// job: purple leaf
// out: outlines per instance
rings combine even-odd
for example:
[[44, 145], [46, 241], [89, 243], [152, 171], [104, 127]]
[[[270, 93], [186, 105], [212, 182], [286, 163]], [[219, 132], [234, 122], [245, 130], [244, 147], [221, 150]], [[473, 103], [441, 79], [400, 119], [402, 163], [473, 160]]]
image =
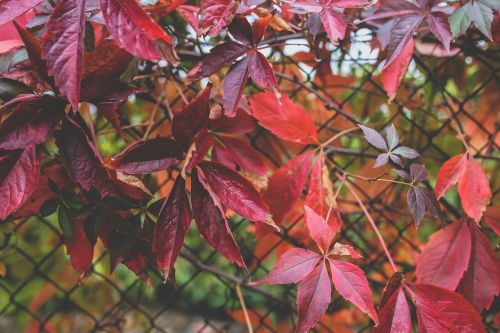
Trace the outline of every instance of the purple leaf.
[[402, 146], [397, 148], [392, 151], [393, 154], [396, 154], [409, 159], [414, 159], [420, 156], [420, 154], [414, 150], [408, 147]]
[[[375, 163], [373, 166], [373, 168], [377, 168], [379, 167], [387, 164], [389, 159], [389, 155], [386, 153], [382, 153], [377, 156]], [[392, 159], [392, 156], [391, 157]]]
[[360, 127], [364, 134], [366, 140], [373, 146], [381, 150], [385, 151], [389, 150], [385, 140], [384, 139], [378, 132], [368, 127], [358, 124], [358, 127]]
[[395, 127], [394, 124], [390, 124], [392, 125], [388, 128], [386, 133], [387, 141], [388, 146], [391, 151], [399, 144], [399, 137], [398, 135]]

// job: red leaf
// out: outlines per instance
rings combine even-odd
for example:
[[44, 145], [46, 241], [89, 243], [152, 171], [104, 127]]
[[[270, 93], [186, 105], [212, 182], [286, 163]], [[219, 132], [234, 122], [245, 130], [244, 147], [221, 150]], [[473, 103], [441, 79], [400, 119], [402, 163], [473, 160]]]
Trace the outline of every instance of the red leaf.
[[112, 183], [105, 168], [104, 169], [102, 158], [94, 145], [87, 136], [85, 132], [75, 120], [66, 116], [63, 120], [62, 130], [55, 132], [56, 142], [63, 157], [66, 165], [70, 172], [74, 180], [84, 191], [89, 192], [94, 187], [99, 190], [102, 196], [115, 195], [117, 192], [116, 186]]
[[232, 0], [205, 0], [201, 2], [200, 13], [201, 13], [200, 26], [204, 34], [207, 34], [213, 37], [217, 36], [221, 31], [227, 24], [230, 15], [232, 14], [233, 2]]
[[298, 319], [296, 333], [304, 333], [309, 331], [309, 329], [316, 325], [326, 311], [331, 300], [331, 286], [328, 275], [326, 263], [323, 261], [320, 266], [317, 267], [304, 278], [298, 286], [297, 297]]
[[275, 227], [271, 214], [268, 211], [268, 207], [260, 195], [250, 182], [235, 171], [230, 169], [219, 163], [203, 161], [199, 165], [205, 176], [207, 183], [220, 200], [223, 205], [231, 209], [241, 216], [251, 221], [262, 222]]
[[339, 40], [344, 38], [347, 26], [346, 23], [346, 19], [344, 15], [336, 10], [332, 9], [323, 10], [320, 14], [321, 20], [329, 39], [332, 43], [337, 44]]
[[0, 151], [0, 221], [5, 219], [9, 215], [23, 205], [33, 193], [39, 178], [40, 172], [40, 154], [33, 145], [23, 150], [8, 151]]
[[230, 41], [229, 42], [225, 42], [216, 46], [211, 49], [209, 54], [203, 58], [201, 66], [194, 79], [199, 79], [203, 77], [207, 77], [211, 75], [216, 72], [223, 67], [234, 62], [238, 58], [244, 54], [249, 51], [249, 46]]
[[0, 149], [13, 150], [43, 143], [48, 138], [52, 131], [62, 118], [64, 114], [65, 104], [53, 97], [48, 95], [44, 95], [18, 104], [13, 108], [11, 114], [0, 124]]
[[394, 59], [389, 65], [384, 67], [381, 74], [381, 80], [383, 87], [386, 92], [388, 96], [390, 101], [392, 101], [396, 95], [399, 86], [403, 79], [412, 58], [414, 46], [414, 41], [412, 37], [398, 55]]
[[0, 25], [2, 25], [13, 20], [24, 13], [33, 8], [44, 0], [2, 0], [0, 3]]
[[231, 230], [226, 219], [224, 210], [219, 200], [205, 181], [202, 171], [197, 167], [192, 175], [191, 192], [191, 198], [193, 210], [193, 215], [199, 231], [202, 236], [209, 244], [213, 248], [230, 261], [237, 263], [241, 268], [247, 269], [243, 260], [238, 246], [234, 238]]
[[455, 290], [468, 266], [471, 250], [471, 237], [465, 217], [445, 227], [431, 236], [430, 240], [418, 258], [416, 268], [416, 275], [418, 283], [432, 284], [446, 289]]
[[369, 285], [364, 273], [360, 268], [353, 264], [346, 262], [330, 259], [327, 260], [329, 261], [332, 274], [332, 280], [336, 289], [340, 295], [351, 302], [370, 317], [377, 325], [379, 321], [377, 314], [375, 310]]
[[269, 89], [275, 92], [279, 92], [279, 87], [275, 77], [273, 69], [271, 65], [265, 56], [261, 52], [257, 51], [249, 57], [249, 64], [248, 66], [249, 74], [253, 81], [265, 89]]
[[210, 120], [210, 128], [217, 132], [221, 132], [227, 134], [243, 134], [250, 133], [254, 131], [256, 127], [256, 120], [247, 113], [241, 109], [238, 109], [234, 117], [230, 118], [224, 115], [214, 120]]
[[395, 24], [392, 28], [390, 32], [391, 39], [390, 40], [387, 49], [388, 56], [384, 65], [384, 69], [391, 65], [407, 46], [412, 39], [415, 32], [421, 24], [424, 18], [420, 13], [417, 13], [413, 15], [403, 16], [398, 18]]
[[461, 154], [453, 157], [448, 160], [444, 163], [439, 171], [435, 187], [435, 194], [438, 199], [442, 197], [446, 192], [449, 189], [457, 183], [460, 177], [466, 166], [467, 159], [465, 154]]
[[181, 5], [176, 8], [177, 10], [191, 26], [195, 31], [197, 35], [201, 35], [203, 33], [202, 32], [199, 26], [200, 24], [198, 18], [199, 8], [195, 6], [187, 5]]
[[303, 279], [314, 269], [321, 258], [317, 253], [307, 250], [299, 248], [292, 248], [283, 254], [279, 259], [274, 267], [267, 276], [260, 280], [251, 283], [252, 285], [273, 284], [284, 284], [297, 283]]
[[25, 47], [34, 70], [38, 73], [38, 75], [46, 81], [51, 82], [47, 70], [47, 66], [46, 62], [42, 58], [42, 44], [40, 40], [24, 28], [14, 21], [14, 25], [25, 46]]
[[494, 299], [500, 292], [500, 262], [497, 258], [495, 253], [492, 248], [488, 239], [474, 223], [468, 223], [468, 227], [472, 238], [472, 246], [469, 267], [465, 273], [462, 280], [459, 285], [458, 290], [474, 307], [479, 312], [490, 307]]
[[250, 58], [246, 57], [235, 64], [231, 67], [229, 71], [226, 75], [223, 82], [223, 94], [224, 106], [225, 110], [224, 112], [229, 118], [234, 116], [239, 105], [243, 90], [248, 78], [249, 74], [249, 59]]
[[464, 210], [466, 214], [478, 223], [480, 220], [484, 211], [491, 198], [491, 192], [488, 179], [481, 165], [471, 158], [469, 158], [458, 182], [458, 191], [462, 204]]
[[264, 198], [269, 205], [275, 221], [277, 225], [281, 225], [284, 219], [294, 206], [301, 194], [308, 177], [311, 166], [313, 155], [313, 151], [308, 151], [293, 158], [276, 170], [269, 179], [267, 188], [264, 194]]
[[[325, 158], [323, 153], [320, 153], [317, 158], [312, 170], [308, 191], [304, 204], [310, 207], [321, 216], [326, 218], [333, 202], [333, 185], [329, 175], [329, 172], [325, 164]], [[328, 223], [336, 230], [340, 229], [341, 221], [337, 211], [333, 207], [330, 214]]]
[[73, 220], [74, 226], [74, 233], [72, 238], [65, 237], [65, 240], [67, 252], [70, 257], [71, 263], [74, 268], [79, 271], [84, 273], [90, 272], [92, 267], [93, 253], [94, 248], [87, 236], [85, 232], [84, 227], [85, 221], [81, 219]]
[[175, 114], [174, 117], [172, 127], [172, 134], [176, 140], [183, 144], [188, 144], [199, 131], [207, 127], [209, 118], [210, 110], [209, 102], [212, 84], [208, 84], [206, 88], [201, 92], [183, 108], [181, 112]]
[[83, 67], [85, 12], [86, 0], [60, 0], [54, 9], [47, 23], [45, 33], [43, 37], [42, 56], [47, 62], [48, 71], [49, 75], [53, 76], [56, 85], [64, 96], [66, 96], [74, 109], [77, 109], [80, 98], [80, 85]]
[[147, 60], [157, 60], [163, 57], [175, 66], [178, 62], [174, 51], [172, 47], [172, 40], [165, 32], [142, 8], [135, 0], [99, 0], [103, 15], [107, 28], [118, 45], [134, 55]]
[[335, 232], [330, 225], [328, 225], [324, 218], [316, 213], [316, 212], [309, 207], [305, 205], [305, 213], [308, 230], [311, 237], [315, 242], [321, 251], [323, 253], [327, 253], [332, 243], [333, 239], [335, 235]]
[[180, 150], [177, 143], [171, 139], [162, 137], [157, 137], [157, 138], [144, 141], [138, 141], [127, 148], [123, 151], [111, 161], [112, 166], [118, 171], [130, 174], [146, 174], [166, 169], [170, 167], [176, 163]]
[[215, 141], [214, 149], [212, 153], [212, 160], [219, 162], [231, 168], [238, 166], [242, 169], [260, 176], [265, 176], [266, 172], [266, 169], [259, 153], [250, 145], [244, 141], [233, 137], [218, 135]]
[[481, 333], [486, 332], [479, 315], [474, 309], [460, 294], [435, 286], [423, 284], [411, 284], [411, 294], [417, 310], [417, 315], [420, 332], [425, 333], [457, 332], [464, 333]]
[[282, 139], [303, 144], [317, 143], [317, 129], [311, 117], [298, 105], [293, 102], [286, 96], [282, 96], [281, 103], [273, 93], [269, 92], [263, 92], [253, 96], [250, 104], [252, 114], [262, 126], [266, 128]]
[[213, 144], [213, 139], [211, 134], [205, 129], [200, 131], [195, 137], [192, 144], [189, 148], [183, 167], [184, 172], [186, 171], [190, 171], [204, 159]]
[[182, 177], [178, 176], [174, 185], [158, 216], [158, 220], [155, 226], [154, 233], [153, 244], [152, 248], [156, 256], [158, 267], [168, 276], [170, 271], [173, 267], [184, 242], [184, 238], [191, 222], [191, 211], [188, 198], [185, 191], [185, 183]]
[[373, 333], [412, 333], [412, 324], [409, 306], [402, 288], [400, 285], [392, 294], [385, 304], [382, 307], [379, 313], [380, 317], [380, 325], [374, 328]]

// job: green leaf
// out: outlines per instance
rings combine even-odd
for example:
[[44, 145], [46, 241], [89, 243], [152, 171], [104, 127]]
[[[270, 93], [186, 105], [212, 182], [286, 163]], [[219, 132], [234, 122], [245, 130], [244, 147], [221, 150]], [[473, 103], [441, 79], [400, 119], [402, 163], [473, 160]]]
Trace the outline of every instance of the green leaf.
[[477, 1], [470, 2], [470, 9], [469, 13], [470, 17], [474, 22], [475, 26], [487, 37], [492, 40], [491, 30], [491, 26], [493, 19], [493, 10], [482, 3]]
[[65, 205], [61, 204], [58, 208], [58, 220], [59, 226], [61, 230], [63, 233], [63, 235], [69, 238], [73, 238], [74, 234], [74, 226], [68, 209]]
[[449, 17], [449, 21], [452, 34], [455, 39], [463, 34], [464, 34], [471, 23], [471, 19], [468, 14], [470, 10], [470, 3], [467, 4], [459, 8], [452, 13]]
[[33, 92], [31, 89], [22, 83], [8, 78], [0, 78], [0, 99], [4, 101], [8, 101], [14, 98], [18, 95], [23, 94], [32, 94]]
[[58, 207], [60, 204], [60, 200], [57, 198], [52, 198], [44, 202], [40, 208], [40, 213], [42, 217], [47, 217], [51, 215], [57, 211]]

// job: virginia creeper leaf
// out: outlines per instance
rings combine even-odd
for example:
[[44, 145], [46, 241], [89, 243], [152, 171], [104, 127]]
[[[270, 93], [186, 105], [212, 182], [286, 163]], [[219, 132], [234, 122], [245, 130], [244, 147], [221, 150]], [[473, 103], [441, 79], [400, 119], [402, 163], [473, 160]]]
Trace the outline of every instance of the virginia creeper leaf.
[[488, 239], [481, 231], [477, 225], [473, 223], [467, 223], [471, 238], [472, 245], [469, 266], [460, 283], [458, 290], [470, 303], [479, 313], [483, 310], [489, 308], [497, 295], [500, 293], [500, 262], [492, 248]]
[[322, 261], [322, 263], [306, 276], [303, 279], [298, 286], [297, 297], [298, 319], [296, 333], [304, 333], [309, 331], [321, 318], [326, 311], [331, 300], [331, 286], [328, 275], [327, 267], [325, 261]]
[[178, 176], [168, 198], [164, 203], [158, 216], [158, 220], [155, 226], [152, 249], [156, 256], [158, 267], [168, 276], [173, 267], [184, 242], [184, 238], [191, 222], [191, 211], [188, 198], [185, 189], [185, 180], [180, 176]]
[[191, 194], [191, 198], [193, 210], [193, 215], [199, 231], [203, 238], [208, 242], [210, 246], [218, 251], [222, 255], [232, 262], [237, 263], [241, 268], [247, 269], [243, 260], [238, 246], [234, 238], [231, 230], [226, 219], [224, 210], [219, 200], [208, 185], [205, 180], [201, 170], [197, 167], [192, 175]]
[[287, 96], [283, 95], [280, 102], [272, 92], [264, 92], [253, 95], [250, 104], [252, 114], [262, 126], [269, 130], [281, 139], [304, 144], [317, 143], [317, 129], [312, 119], [299, 105], [295, 103]]
[[380, 325], [374, 328], [373, 333], [411, 333], [412, 329], [412, 322], [408, 303], [402, 287], [400, 285], [392, 294], [385, 304], [382, 307], [379, 313], [380, 319]]
[[252, 285], [273, 284], [286, 284], [297, 283], [304, 279], [316, 266], [322, 257], [314, 252], [299, 248], [292, 248], [283, 254], [279, 259], [274, 267], [267, 276], [260, 280], [251, 283]]
[[88, 273], [92, 268], [92, 264], [94, 247], [88, 238], [85, 232], [84, 225], [85, 221], [81, 219], [77, 219], [70, 222], [74, 224], [74, 233], [72, 237], [65, 237], [66, 248], [67, 252], [70, 257], [71, 264], [76, 270], [81, 272]]
[[111, 163], [116, 170], [122, 172], [130, 174], [146, 174], [166, 169], [175, 164], [180, 153], [179, 147], [177, 143], [171, 139], [163, 137], [157, 137], [157, 138], [144, 141], [139, 141], [129, 146], [113, 159]]
[[328, 260], [330, 265], [333, 283], [340, 295], [351, 302], [362, 311], [368, 315], [378, 325], [379, 320], [373, 304], [372, 296], [367, 279], [363, 271], [355, 265], [350, 263], [329, 258]]
[[106, 26], [117, 44], [132, 54], [147, 60], [156, 60], [163, 58], [169, 61], [175, 67], [178, 63], [177, 57], [172, 46], [172, 39], [165, 32], [141, 7], [135, 0], [99, 0]]
[[463, 208], [466, 214], [478, 223], [480, 220], [484, 211], [492, 196], [489, 184], [489, 181], [481, 165], [473, 159], [469, 158], [463, 171], [458, 181], [458, 191]]
[[435, 194], [438, 199], [442, 197], [446, 192], [446, 191], [457, 183], [463, 171], [466, 167], [467, 159], [465, 154], [461, 154], [453, 157], [446, 161], [442, 166], [439, 171], [435, 187]]
[[80, 84], [82, 76], [83, 67], [85, 14], [86, 0], [59, 0], [46, 25], [46, 31], [43, 37], [42, 56], [46, 60], [49, 75], [53, 76], [56, 85], [64, 96], [66, 96], [74, 109], [77, 109], [80, 98]]
[[313, 239], [321, 251], [324, 253], [328, 252], [333, 240], [335, 234], [335, 230], [329, 225], [327, 223], [323, 217], [319, 215], [313, 210], [309, 207], [305, 205], [305, 216], [310, 237]]
[[0, 0], [0, 26], [8, 22], [13, 20], [24, 13], [33, 8], [44, 0]]
[[414, 46], [414, 42], [413, 38], [410, 38], [406, 45], [402, 48], [401, 52], [393, 59], [391, 63], [383, 68], [381, 75], [381, 81], [384, 89], [389, 97], [389, 101], [392, 101], [395, 97], [399, 86], [403, 79], [412, 58]]
[[465, 218], [463, 218], [449, 225], [432, 235], [429, 241], [418, 258], [416, 269], [416, 275], [418, 283], [430, 284], [451, 290], [455, 290], [468, 267], [471, 250], [471, 235]]
[[204, 161], [199, 164], [199, 166], [205, 176], [207, 183], [220, 200], [223, 205], [231, 209], [241, 216], [255, 222], [262, 222], [272, 226], [275, 226], [267, 205], [257, 191], [249, 181], [237, 172], [228, 168], [221, 164], [213, 162]]
[[40, 154], [33, 145], [22, 150], [6, 151], [0, 151], [0, 220], [4, 220], [6, 217], [19, 208], [27, 201], [34, 191], [40, 175]]

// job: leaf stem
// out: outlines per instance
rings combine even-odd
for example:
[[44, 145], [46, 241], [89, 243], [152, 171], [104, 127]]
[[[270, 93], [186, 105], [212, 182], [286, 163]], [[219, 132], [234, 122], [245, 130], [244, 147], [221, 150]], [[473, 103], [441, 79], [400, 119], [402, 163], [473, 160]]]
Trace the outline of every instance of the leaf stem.
[[245, 303], [241, 289], [239, 284], [236, 284], [235, 289], [244, 315], [245, 321], [247, 325], [248, 331], [249, 333], [253, 333], [253, 329], [247, 309]]
[[343, 183], [349, 190], [363, 211], [374, 231], [382, 246], [385, 253], [394, 272], [398, 272], [398, 270], [392, 257], [379, 230], [373, 219], [366, 208], [359, 196], [348, 182]]
[[320, 144], [320, 148], [322, 148], [330, 144], [337, 139], [342, 136], [348, 133], [352, 132], [356, 130], [359, 130], [359, 127], [351, 127], [336, 134], [329, 139], [323, 143]]

